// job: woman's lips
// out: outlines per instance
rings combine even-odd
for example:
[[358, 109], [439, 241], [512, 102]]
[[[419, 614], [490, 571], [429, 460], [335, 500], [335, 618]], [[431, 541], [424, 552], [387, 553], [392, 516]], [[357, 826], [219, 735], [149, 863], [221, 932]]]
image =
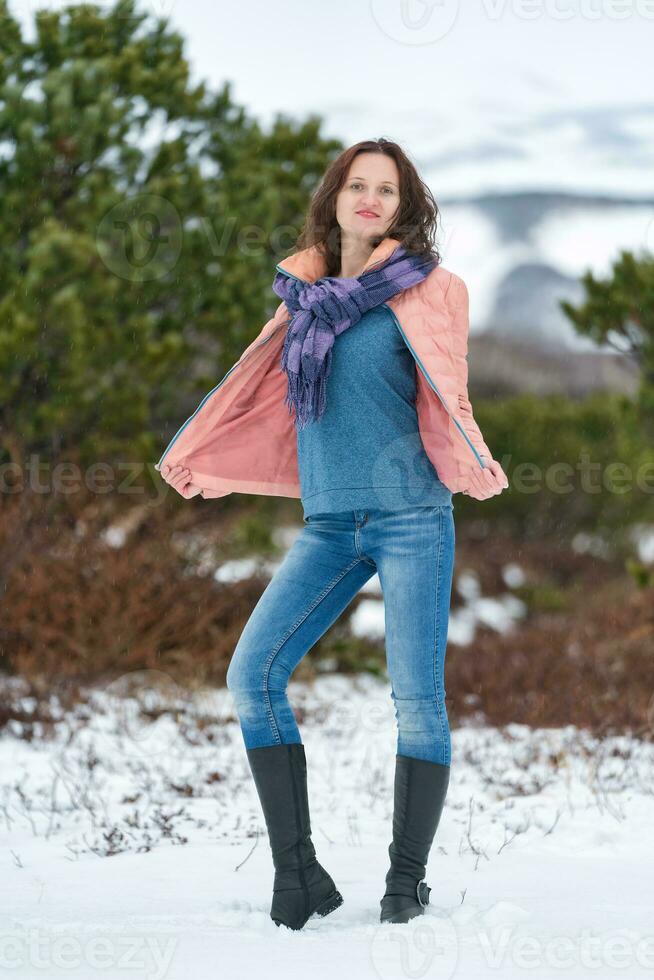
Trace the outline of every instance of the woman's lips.
[[361, 216], [365, 218], [375, 218], [379, 217], [378, 215], [370, 212], [362, 211], [357, 211], [356, 213]]

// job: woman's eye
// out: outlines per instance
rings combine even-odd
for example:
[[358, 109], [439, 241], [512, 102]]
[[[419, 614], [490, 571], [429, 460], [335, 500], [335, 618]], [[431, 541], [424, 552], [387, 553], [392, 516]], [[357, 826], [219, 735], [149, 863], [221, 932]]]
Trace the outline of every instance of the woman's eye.
[[[355, 189], [362, 186], [360, 183], [355, 183], [351, 184], [351, 189]], [[393, 193], [393, 189], [389, 187], [382, 188], [392, 194]]]

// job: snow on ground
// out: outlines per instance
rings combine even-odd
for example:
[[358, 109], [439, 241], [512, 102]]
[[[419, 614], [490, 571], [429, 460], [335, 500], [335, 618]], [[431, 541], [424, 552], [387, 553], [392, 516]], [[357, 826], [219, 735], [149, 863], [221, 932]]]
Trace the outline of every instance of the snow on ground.
[[369, 676], [324, 675], [312, 686], [292, 681], [289, 691], [306, 747], [313, 832], [318, 855], [344, 895], [344, 905], [325, 919], [312, 919], [301, 933], [276, 927], [269, 916], [273, 869], [263, 820], [228, 690], [189, 692], [156, 670], [128, 674], [58, 720], [55, 738], [25, 740], [15, 722], [0, 740], [0, 969], [15, 977], [126, 977], [206, 980], [251, 977], [463, 978], [650, 977], [654, 974], [654, 908], [651, 830], [654, 820], [654, 746], [624, 737], [597, 740], [573, 728], [533, 731], [517, 724], [500, 731], [477, 722], [453, 731], [452, 775], [444, 812], [430, 858], [426, 879], [433, 890], [426, 914], [403, 926], [378, 923], [391, 830], [395, 727], [389, 683]]

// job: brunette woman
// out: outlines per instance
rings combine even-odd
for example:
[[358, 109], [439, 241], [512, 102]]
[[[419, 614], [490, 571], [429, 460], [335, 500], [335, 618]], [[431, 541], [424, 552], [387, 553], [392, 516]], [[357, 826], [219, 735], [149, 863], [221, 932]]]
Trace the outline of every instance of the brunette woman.
[[283, 302], [246, 351], [173, 438], [156, 467], [182, 496], [218, 497], [233, 492], [269, 494], [301, 498], [305, 525], [256, 605], [238, 641], [227, 675], [266, 824], [275, 868], [271, 916], [275, 922], [299, 930], [313, 914], [327, 915], [344, 901], [332, 877], [318, 861], [311, 837], [305, 750], [286, 689], [293, 670], [377, 572], [384, 597], [386, 658], [397, 725], [392, 836], [380, 920], [399, 924], [423, 913], [431, 890], [425, 880], [426, 865], [448, 790], [451, 755], [444, 672], [455, 546], [452, 494], [463, 492], [483, 501], [509, 485], [474, 421], [467, 390], [468, 296], [463, 280], [443, 268], [434, 241], [439, 209], [410, 159], [397, 144], [383, 139], [354, 144], [330, 165], [314, 195], [296, 250], [277, 265], [272, 288]]

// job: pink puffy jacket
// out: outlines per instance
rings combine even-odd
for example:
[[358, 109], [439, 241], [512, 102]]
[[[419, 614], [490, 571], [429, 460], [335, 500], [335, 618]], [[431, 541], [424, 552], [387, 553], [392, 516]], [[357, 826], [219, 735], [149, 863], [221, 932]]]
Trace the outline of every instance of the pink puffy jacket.
[[[283, 342], [290, 315], [283, 301], [273, 316], [222, 379], [204, 398], [169, 443], [154, 469], [160, 471], [162, 464], [188, 466], [191, 476], [181, 495], [189, 497], [199, 493], [205, 498], [221, 497], [233, 492], [301, 498], [297, 454], [297, 434], [286, 401], [287, 377], [280, 365]], [[493, 458], [474, 419], [467, 391], [468, 291], [462, 279], [439, 265], [420, 283], [393, 296], [386, 304], [417, 364], [416, 407], [420, 434], [426, 453], [442, 482], [454, 493], [462, 491], [476, 497], [475, 476], [486, 467], [481, 457]], [[284, 258], [276, 268], [303, 280], [314, 281], [325, 274], [325, 262], [316, 245]], [[387, 237], [373, 250], [362, 272], [387, 259], [400, 242]], [[504, 473], [500, 487], [508, 484]]]

